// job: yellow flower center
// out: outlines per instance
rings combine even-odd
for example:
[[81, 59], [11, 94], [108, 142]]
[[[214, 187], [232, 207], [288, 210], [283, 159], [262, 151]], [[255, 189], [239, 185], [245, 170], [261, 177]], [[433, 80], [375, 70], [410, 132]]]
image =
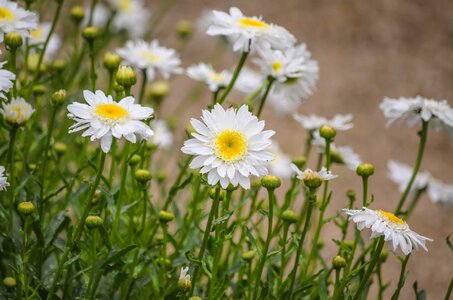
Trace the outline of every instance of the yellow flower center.
[[13, 13], [8, 9], [4, 7], [0, 7], [0, 20], [2, 20], [6, 19], [11, 21], [14, 17]]
[[241, 18], [239, 21], [242, 27], [250, 27], [261, 28], [265, 28], [269, 26], [269, 25], [264, 22], [251, 18]]
[[132, 7], [132, 1], [130, 0], [120, 0], [118, 4], [119, 9], [122, 11], [130, 11]]
[[395, 224], [401, 225], [405, 224], [405, 221], [404, 221], [393, 214], [392, 213], [380, 210], [378, 210], [378, 213], [388, 221]]
[[216, 148], [217, 155], [223, 160], [227, 162], [238, 160], [244, 156], [247, 150], [247, 143], [246, 138], [241, 132], [234, 130], [225, 130], [220, 133], [217, 136], [214, 143]]
[[215, 82], [219, 82], [222, 81], [223, 78], [221, 74], [217, 73], [213, 73], [215, 74], [212, 74], [211, 78], [212, 76], [212, 78]]
[[117, 104], [101, 104], [97, 106], [95, 110], [96, 114], [97, 114], [102, 117], [113, 120], [118, 120], [128, 115], [128, 113], [124, 108]]
[[30, 34], [33, 38], [38, 39], [42, 37], [42, 35], [43, 31], [41, 26], [38, 26], [38, 28], [34, 30], [32, 30], [31, 29]]
[[158, 62], [159, 58], [158, 56], [152, 53], [147, 51], [143, 51], [141, 54], [143, 58], [149, 61], [154, 63]]
[[281, 68], [283, 64], [281, 64], [283, 63], [279, 61], [275, 61], [274, 63], [273, 61], [271, 65], [274, 72], [278, 72]]

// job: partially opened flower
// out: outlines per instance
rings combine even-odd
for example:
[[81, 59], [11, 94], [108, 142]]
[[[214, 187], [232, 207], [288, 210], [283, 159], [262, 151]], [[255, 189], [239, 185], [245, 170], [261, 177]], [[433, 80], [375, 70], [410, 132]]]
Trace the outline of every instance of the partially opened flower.
[[156, 71], [160, 72], [164, 79], [168, 79], [171, 74], [178, 74], [182, 72], [180, 65], [181, 62], [176, 50], [160, 46], [158, 40], [153, 40], [152, 42], [148, 43], [142, 40], [136, 41], [127, 41], [124, 48], [117, 49], [117, 53], [121, 56], [126, 64], [146, 71], [148, 81], [152, 81], [155, 77]]
[[142, 121], [151, 118], [154, 109], [145, 107], [135, 103], [135, 99], [130, 96], [124, 98], [118, 102], [115, 102], [110, 95], [106, 96], [102, 91], [98, 90], [94, 93], [90, 91], [86, 90], [82, 93], [87, 104], [75, 102], [68, 106], [68, 117], [77, 122], [70, 127], [69, 133], [85, 130], [81, 136], [90, 136], [91, 141], [100, 140], [102, 149], [105, 153], [109, 152], [113, 137], [120, 139], [124, 137], [129, 142], [135, 143], [138, 136], [144, 139], [148, 139], [153, 135], [153, 131]]
[[115, 11], [113, 22], [113, 29], [117, 31], [122, 30], [126, 30], [131, 38], [135, 39], [138, 38], [142, 38], [146, 33], [149, 27], [147, 26], [149, 22], [151, 16], [149, 10], [145, 6], [143, 0], [107, 0]]
[[292, 170], [296, 173], [296, 177], [300, 180], [303, 181], [306, 186], [310, 188], [316, 188], [320, 186], [323, 181], [328, 181], [338, 177], [338, 175], [336, 175], [332, 174], [330, 170], [328, 170], [324, 167], [322, 167], [320, 171], [315, 171], [309, 168], [307, 168], [303, 171], [300, 170], [295, 164], [291, 164], [291, 166]]
[[181, 149], [184, 153], [195, 156], [190, 165], [194, 169], [201, 168], [200, 172], [207, 175], [208, 183], [213, 186], [219, 182], [223, 188], [227, 188], [230, 183], [234, 186], [240, 185], [246, 189], [250, 189], [250, 176], [262, 177], [268, 173], [267, 162], [273, 159], [273, 155], [268, 151], [271, 144], [270, 137], [274, 135], [275, 131], [267, 130], [263, 131], [265, 123], [250, 113], [246, 104], [239, 109], [230, 108], [226, 110], [218, 103], [211, 111], [203, 110], [202, 122], [192, 118], [191, 123], [196, 132], [191, 135], [195, 138], [186, 141]]
[[14, 126], [23, 126], [30, 118], [34, 111], [33, 107], [21, 97], [14, 98], [8, 103], [3, 103], [1, 109], [0, 107], [0, 112], [3, 116], [4, 120], [8, 123]]
[[233, 51], [239, 51], [248, 52], [254, 49], [265, 49], [267, 48], [282, 49], [286, 48], [294, 44], [295, 40], [294, 36], [288, 32], [285, 28], [273, 24], [267, 23], [258, 17], [250, 17], [244, 16], [238, 8], [233, 7], [229, 9], [229, 14], [221, 11], [213, 11], [213, 17], [211, 21], [212, 22], [207, 31], [207, 35], [222, 35], [227, 37], [233, 45]]
[[338, 131], [342, 131], [347, 130], [353, 128], [352, 120], [353, 116], [352, 114], [346, 114], [344, 115], [340, 114], [336, 115], [331, 119], [329, 119], [319, 116], [313, 114], [309, 115], [304, 115], [296, 113], [293, 116], [296, 121], [305, 129], [311, 131], [317, 130], [323, 126], [323, 125], [327, 125], [333, 128]]
[[384, 98], [383, 102], [380, 105], [380, 109], [383, 111], [384, 115], [388, 120], [387, 125], [399, 120], [406, 122], [410, 126], [420, 123], [422, 120], [429, 123], [432, 128], [437, 129], [444, 128], [453, 133], [453, 109], [448, 104], [446, 100], [436, 101], [438, 100], [429, 99], [418, 96], [414, 98], [406, 98], [402, 97], [398, 99]]
[[15, 79], [15, 74], [7, 70], [1, 68], [8, 62], [0, 62], [0, 97], [6, 99], [6, 97], [4, 94], [5, 92], [9, 92], [9, 91], [13, 86], [13, 82]]
[[2, 166], [0, 166], [0, 191], [4, 191], [9, 185], [7, 178], [4, 173], [5, 172], [5, 168]]
[[155, 145], [159, 148], [162, 149], [169, 149], [173, 143], [173, 135], [170, 129], [165, 120], [153, 120], [150, 124], [151, 127], [154, 133], [148, 141], [148, 144]]
[[350, 216], [348, 219], [356, 223], [357, 229], [362, 230], [365, 228], [371, 228], [372, 233], [370, 238], [375, 238], [380, 236], [384, 236], [384, 240], [390, 242], [392, 246], [392, 252], [396, 252], [399, 246], [404, 255], [408, 255], [414, 249], [418, 250], [420, 246], [426, 251], [428, 251], [425, 245], [425, 241], [432, 241], [432, 239], [422, 236], [410, 229], [408, 224], [403, 220], [388, 212], [380, 210], [374, 210], [364, 207], [360, 210], [342, 209], [346, 214]]
[[0, 42], [3, 41], [4, 35], [6, 33], [12, 32], [16, 32], [26, 37], [30, 36], [29, 31], [37, 28], [38, 18], [37, 14], [33, 12], [18, 7], [18, 3], [10, 1], [4, 0], [0, 0]]
[[190, 290], [192, 286], [191, 277], [188, 273], [189, 269], [189, 267], [184, 267], [182, 268], [181, 269], [180, 274], [178, 282], [178, 287], [183, 290], [186, 291]]
[[209, 89], [213, 92], [215, 92], [222, 88], [226, 87], [229, 83], [231, 79], [232, 75], [229, 71], [224, 70], [220, 72], [216, 72], [212, 66], [202, 63], [190, 67], [185, 71], [189, 77], [195, 80], [201, 81], [208, 85]]
[[[406, 188], [408, 184], [413, 172], [413, 168], [408, 165], [392, 160], [390, 160], [387, 165], [389, 172], [388, 176], [392, 181], [398, 185], [400, 192], [403, 192]], [[411, 187], [411, 191], [418, 190], [422, 190], [427, 188], [430, 182], [431, 178], [430, 173], [426, 172], [418, 172], [414, 181]]]
[[274, 159], [267, 164], [271, 174], [279, 177], [283, 179], [287, 179], [291, 177], [292, 173], [291, 167], [291, 160], [289, 156], [281, 150], [277, 142], [273, 142], [269, 150], [274, 156]]

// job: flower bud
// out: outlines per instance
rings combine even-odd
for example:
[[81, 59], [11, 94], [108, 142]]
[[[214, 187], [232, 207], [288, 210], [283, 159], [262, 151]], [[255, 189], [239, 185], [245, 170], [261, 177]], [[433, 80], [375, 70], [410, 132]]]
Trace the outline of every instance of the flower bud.
[[84, 28], [84, 29], [82, 33], [82, 37], [89, 42], [93, 42], [95, 39], [99, 37], [99, 30], [97, 27], [91, 26]]
[[[209, 197], [213, 200], [215, 199], [216, 189], [217, 188], [211, 188], [208, 193]], [[222, 201], [223, 201], [223, 200], [225, 196], [225, 191], [222, 189], [221, 188], [219, 195], [219, 200]]]
[[136, 82], [137, 80], [136, 75], [134, 71], [131, 67], [127, 66], [120, 66], [116, 74], [116, 81], [121, 85], [124, 87], [129, 87], [133, 86]]
[[53, 146], [54, 151], [56, 152], [58, 156], [60, 156], [64, 155], [67, 151], [67, 145], [65, 143], [59, 142], [55, 142], [55, 144]]
[[95, 229], [101, 227], [103, 224], [103, 219], [99, 216], [93, 215], [86, 217], [86, 225], [88, 229]]
[[55, 59], [50, 66], [52, 70], [56, 72], [60, 72], [64, 71], [67, 66], [67, 64], [66, 60], [62, 59]]
[[344, 164], [344, 162], [343, 158], [338, 152], [334, 151], [331, 150], [330, 152], [331, 162], [333, 163], [340, 164]]
[[164, 235], [160, 233], [156, 233], [154, 237], [154, 241], [157, 245], [158, 244], [162, 243], [164, 239]]
[[310, 189], [316, 189], [320, 187], [322, 183], [322, 179], [316, 176], [305, 176], [303, 180], [305, 186], [306, 186]]
[[256, 252], [254, 250], [250, 250], [242, 253], [242, 258], [243, 260], [248, 262], [252, 261], [256, 254]]
[[346, 240], [345, 240], [340, 243], [346, 248], [350, 250], [354, 247], [354, 241]]
[[340, 270], [341, 268], [345, 267], [346, 263], [346, 259], [341, 256], [335, 256], [333, 259], [333, 263], [332, 261], [333, 266], [336, 270]]
[[383, 249], [380, 254], [379, 257], [379, 258], [381, 262], [385, 262], [387, 260], [389, 253], [386, 249]]
[[188, 299], [190, 300], [201, 300], [203, 299], [198, 296], [193, 296]]
[[75, 23], [79, 23], [83, 20], [85, 16], [85, 12], [83, 8], [80, 6], [73, 6], [70, 11], [70, 15], [72, 19]]
[[368, 163], [363, 163], [359, 165], [356, 170], [357, 175], [358, 175], [362, 177], [368, 177], [374, 174], [374, 167], [372, 164]]
[[[32, 53], [30, 54], [29, 54], [27, 67], [30, 72], [34, 73], [37, 71], [39, 59], [39, 55], [36, 53]], [[42, 73], [46, 72], [47, 71], [47, 67], [45, 63], [43, 61], [40, 66], [39, 72]]]
[[51, 100], [53, 105], [58, 106], [64, 103], [64, 102], [66, 98], [66, 90], [62, 89], [60, 89], [52, 94]]
[[271, 175], [265, 175], [261, 180], [261, 185], [266, 188], [270, 190], [274, 190], [279, 187], [281, 186], [281, 181], [279, 177]]
[[18, 209], [19, 213], [23, 215], [23, 216], [27, 216], [33, 213], [36, 209], [36, 208], [32, 202], [28, 202], [28, 201], [26, 202], [22, 202], [18, 204]]
[[16, 286], [16, 282], [15, 278], [11, 277], [6, 277], [5, 279], [4, 277], [3, 283], [6, 287], [11, 288]]
[[173, 213], [166, 211], [163, 210], [159, 212], [159, 218], [160, 222], [165, 223], [167, 223], [173, 220], [174, 220], [175, 216]]
[[291, 224], [292, 223], [296, 223], [298, 219], [297, 213], [292, 210], [285, 210], [281, 215], [282, 220]]
[[138, 169], [137, 171], [136, 169], [134, 176], [137, 181], [141, 183], [145, 183], [151, 180], [152, 177], [151, 174], [148, 170], [142, 169]]
[[112, 87], [113, 89], [116, 93], [120, 93], [124, 92], [124, 87], [117, 82], [115, 80]]
[[192, 283], [190, 279], [188, 280], [179, 280], [178, 282], [178, 286], [181, 291], [186, 292], [190, 291], [192, 287]]
[[332, 127], [327, 125], [323, 125], [319, 130], [320, 136], [325, 139], [333, 140], [336, 135], [336, 130]]
[[116, 70], [119, 66], [121, 62], [121, 57], [115, 53], [111, 52], [107, 52], [104, 56], [104, 58], [103, 62], [104, 66], [107, 70], [112, 71]]
[[23, 42], [23, 39], [21, 35], [17, 32], [9, 32], [4, 35], [4, 40], [6, 47], [13, 50], [18, 48], [22, 46]]
[[134, 166], [141, 162], [141, 156], [137, 154], [135, 154], [130, 158], [129, 163], [130, 166]]
[[43, 85], [34, 85], [32, 88], [32, 93], [36, 96], [38, 97], [44, 94], [45, 92], [46, 94], [47, 88]]
[[292, 161], [292, 163], [293, 163], [300, 169], [301, 169], [305, 166], [306, 162], [306, 157], [304, 156], [299, 156], [295, 157]]
[[93, 205], [98, 203], [101, 198], [101, 192], [100, 190], [96, 190], [94, 194], [92, 199], [92, 203]]
[[177, 23], [176, 28], [177, 34], [179, 38], [184, 39], [188, 38], [193, 32], [193, 25], [190, 21], [184, 20], [182, 20]]
[[31, 171], [33, 171], [37, 170], [37, 165], [33, 163], [31, 163], [28, 165], [28, 169]]
[[167, 174], [163, 171], [159, 171], [161, 172], [157, 173], [156, 177], [157, 181], [161, 183], [162, 182], [164, 182], [167, 178]]
[[160, 103], [164, 97], [165, 97], [169, 94], [170, 88], [168, 81], [160, 80], [162, 81], [157, 81], [149, 85], [149, 92], [148, 94], [151, 100], [155, 103]]

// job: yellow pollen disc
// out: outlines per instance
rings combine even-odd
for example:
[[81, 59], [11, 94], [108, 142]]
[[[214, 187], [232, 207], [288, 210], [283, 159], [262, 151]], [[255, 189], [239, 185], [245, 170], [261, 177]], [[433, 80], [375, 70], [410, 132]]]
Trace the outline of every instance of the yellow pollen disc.
[[405, 224], [405, 221], [404, 221], [393, 214], [392, 213], [380, 210], [378, 210], [378, 213], [388, 221], [392, 223], [401, 225]]
[[223, 81], [222, 80], [223, 78], [221, 74], [217, 73], [215, 73], [212, 75], [212, 79], [217, 82]]
[[101, 104], [96, 107], [95, 111], [99, 116], [113, 120], [117, 120], [123, 118], [123, 117], [128, 115], [128, 112], [122, 107], [116, 104]]
[[4, 7], [0, 7], [0, 20], [9, 19], [7, 20], [12, 20], [14, 17], [13, 13], [8, 9]]
[[38, 39], [42, 37], [43, 30], [42, 30], [41, 26], [38, 26], [38, 28], [34, 30], [32, 30], [31, 29], [30, 34], [33, 38]]
[[274, 62], [273, 61], [271, 65], [274, 72], [278, 72], [282, 66], [282, 62], [278, 61]]
[[261, 28], [265, 28], [269, 26], [269, 25], [264, 22], [255, 19], [249, 18], [243, 18], [239, 20], [239, 24], [240, 23], [242, 27], [250, 27]]
[[158, 57], [158, 56], [152, 53], [147, 51], [143, 51], [141, 54], [143, 58], [151, 62], [157, 62], [159, 58]]
[[130, 0], [120, 0], [118, 4], [119, 9], [122, 11], [127, 11], [131, 10], [132, 6], [132, 1]]
[[218, 134], [215, 140], [215, 145], [217, 154], [223, 161], [230, 162], [242, 158], [245, 154], [247, 150], [247, 142], [245, 136], [240, 132], [233, 130], [225, 130]]

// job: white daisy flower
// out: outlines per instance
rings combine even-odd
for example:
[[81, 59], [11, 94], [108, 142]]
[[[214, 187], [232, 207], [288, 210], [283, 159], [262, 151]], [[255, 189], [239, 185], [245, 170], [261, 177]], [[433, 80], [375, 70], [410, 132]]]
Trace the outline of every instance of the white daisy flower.
[[428, 186], [427, 192], [429, 197], [434, 203], [445, 204], [453, 205], [453, 185], [446, 184], [443, 182], [439, 180], [432, 178], [431, 179]]
[[[400, 192], [404, 192], [408, 184], [413, 172], [413, 168], [408, 165], [392, 160], [390, 160], [387, 165], [389, 172], [388, 176], [393, 182], [397, 184]], [[422, 190], [427, 188], [430, 182], [431, 178], [430, 173], [426, 172], [418, 172], [414, 181], [411, 188], [411, 191], [418, 190]]]
[[412, 250], [421, 247], [426, 251], [428, 251], [425, 245], [425, 241], [432, 241], [432, 239], [422, 236], [411, 230], [406, 222], [391, 213], [380, 210], [374, 210], [364, 207], [360, 210], [342, 209], [346, 214], [350, 216], [350, 220], [354, 222], [359, 230], [363, 230], [365, 228], [371, 228], [372, 232], [371, 238], [382, 236], [384, 236], [384, 240], [390, 242], [392, 246], [392, 252], [396, 253], [398, 246], [399, 246], [404, 255], [408, 255]]
[[292, 173], [291, 166], [291, 160], [289, 156], [281, 150], [278, 144], [274, 140], [268, 150], [274, 155], [274, 159], [267, 164], [271, 174], [279, 177], [283, 179], [287, 179], [291, 177]]
[[[30, 35], [29, 42], [30, 46], [37, 46], [38, 48], [42, 48], [50, 31], [51, 27], [50, 21], [45, 23], [40, 23], [36, 29], [30, 31]], [[61, 43], [61, 39], [57, 34], [53, 33], [50, 39], [46, 49], [46, 53], [44, 55], [44, 60], [49, 61], [53, 59], [57, 53], [60, 47]]]
[[250, 113], [247, 105], [243, 105], [237, 110], [233, 108], [225, 109], [217, 103], [211, 111], [203, 110], [202, 122], [192, 118], [191, 123], [196, 132], [191, 135], [195, 138], [186, 141], [181, 149], [184, 153], [195, 156], [190, 165], [192, 169], [201, 168], [200, 173], [207, 174], [208, 183], [213, 186], [219, 182], [224, 190], [230, 183], [234, 186], [240, 185], [245, 189], [250, 189], [250, 176], [262, 177], [268, 173], [267, 162], [274, 158], [268, 149], [271, 144], [270, 137], [276, 133], [270, 130], [263, 131], [265, 123]]
[[249, 94], [255, 91], [263, 85], [266, 80], [266, 78], [261, 74], [249, 68], [245, 67], [241, 70], [241, 71], [236, 82], [234, 86], [235, 89], [243, 93], [248, 94]]
[[182, 267], [180, 273], [179, 279], [178, 281], [178, 285], [187, 289], [190, 289], [192, 285], [191, 278], [192, 277], [188, 274], [189, 268], [190, 267]]
[[384, 116], [388, 119], [387, 126], [397, 120], [405, 121], [410, 126], [420, 123], [421, 120], [428, 122], [431, 128], [438, 129], [444, 128], [453, 133], [453, 109], [448, 104], [446, 100], [437, 101], [419, 96], [413, 98], [406, 98], [402, 97], [398, 99], [384, 98], [383, 102], [380, 104], [380, 108], [383, 112]]
[[176, 51], [172, 49], [160, 46], [158, 40], [153, 40], [152, 42], [148, 43], [142, 40], [137, 41], [128, 41], [124, 48], [117, 49], [118, 55], [122, 57], [126, 64], [146, 71], [148, 81], [152, 81], [155, 77], [156, 70], [160, 72], [164, 79], [168, 79], [172, 73], [177, 75], [183, 71], [180, 67], [181, 61]]
[[206, 33], [206, 32], [208, 29], [213, 23], [214, 17], [212, 11], [208, 10], [204, 10], [199, 17], [196, 22], [196, 26], [197, 30], [201, 33]]
[[25, 37], [29, 37], [29, 31], [37, 28], [38, 18], [37, 14], [33, 12], [20, 8], [16, 2], [9, 1], [5, 0], [0, 0], [0, 42], [3, 41], [4, 35], [6, 33], [13, 32], [17, 32]]
[[339, 176], [333, 174], [324, 167], [322, 167], [320, 171], [314, 171], [309, 168], [307, 168], [303, 171], [300, 170], [296, 165], [292, 164], [291, 165], [291, 169], [295, 172], [298, 179], [303, 181], [315, 179], [319, 179], [322, 181], [326, 181], [331, 180], [338, 177]]
[[131, 143], [135, 143], [137, 139], [137, 135], [144, 139], [148, 139], [153, 135], [153, 131], [142, 121], [151, 118], [154, 109], [145, 107], [134, 103], [135, 99], [131, 96], [124, 98], [117, 103], [113, 100], [112, 96], [106, 96], [102, 91], [98, 90], [94, 93], [90, 91], [86, 90], [82, 93], [87, 104], [75, 102], [68, 106], [68, 117], [77, 122], [70, 127], [69, 133], [71, 133], [86, 129], [81, 136], [90, 136], [91, 141], [100, 140], [102, 149], [105, 153], [109, 152], [113, 137], [120, 139], [123, 137]]
[[332, 144], [331, 147], [331, 156], [332, 162], [340, 164], [344, 164], [347, 168], [353, 171], [356, 171], [357, 167], [362, 163], [362, 161], [360, 157], [357, 153], [356, 154], [352, 148], [353, 147], [346, 146], [342, 146], [338, 147], [334, 144]]
[[7, 178], [4, 173], [5, 172], [5, 168], [2, 166], [0, 166], [0, 191], [5, 191], [6, 189], [9, 185]]
[[[95, 5], [92, 20], [92, 26], [99, 28], [103, 28], [107, 23], [111, 15], [111, 10], [107, 7], [104, 5], [99, 3]], [[83, 21], [83, 24], [85, 27], [88, 26], [90, 14], [90, 7], [88, 7], [85, 12], [85, 17]]]
[[213, 16], [212, 23], [207, 30], [207, 34], [215, 36], [220, 35], [227, 36], [232, 43], [234, 51], [240, 51], [247, 52], [254, 49], [263, 49], [267, 48], [282, 49], [286, 48], [294, 44], [295, 40], [294, 36], [288, 32], [285, 28], [264, 22], [260, 17], [250, 17], [244, 16], [238, 8], [232, 7], [229, 12], [229, 14], [219, 11], [213, 11]]
[[13, 82], [15, 79], [15, 74], [7, 70], [1, 68], [8, 62], [0, 62], [0, 96], [1, 98], [6, 99], [5, 92], [9, 92], [9, 91], [13, 86]]
[[30, 118], [34, 111], [33, 107], [21, 97], [17, 97], [12, 99], [9, 103], [3, 103], [0, 109], [0, 113], [4, 116], [3, 117], [6, 122], [15, 126], [21, 126], [25, 124]]
[[149, 27], [147, 26], [149, 22], [150, 18], [150, 14], [149, 9], [145, 7], [143, 0], [108, 0], [112, 7], [116, 11], [113, 21], [113, 29], [117, 31], [122, 30], [126, 30], [131, 38], [135, 39], [143, 37], [146, 33]]
[[173, 143], [173, 135], [166, 121], [162, 120], [153, 120], [150, 124], [151, 127], [154, 133], [154, 135], [148, 140], [148, 144], [152, 145], [156, 145], [157, 147], [161, 149], [168, 150], [171, 146]]
[[352, 114], [348, 114], [344, 115], [340, 114], [336, 115], [331, 119], [327, 119], [323, 117], [312, 114], [310, 115], [304, 115], [296, 113], [293, 116], [294, 120], [298, 122], [301, 126], [307, 130], [312, 131], [317, 130], [324, 125], [332, 126], [336, 131], [344, 131], [353, 128], [352, 120], [353, 116]]
[[186, 72], [189, 77], [195, 80], [201, 81], [208, 85], [209, 89], [213, 92], [217, 91], [221, 88], [227, 87], [232, 77], [231, 73], [225, 70], [220, 72], [216, 72], [212, 66], [202, 63], [187, 68]]

